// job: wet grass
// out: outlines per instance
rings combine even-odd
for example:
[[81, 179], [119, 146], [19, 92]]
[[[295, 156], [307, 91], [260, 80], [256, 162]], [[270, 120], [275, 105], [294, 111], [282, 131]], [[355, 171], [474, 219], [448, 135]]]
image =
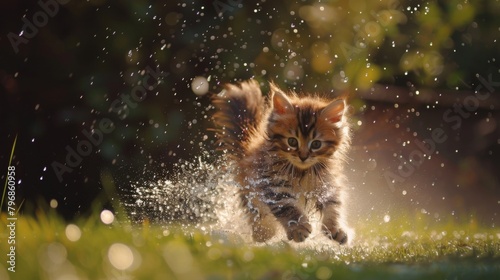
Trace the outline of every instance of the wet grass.
[[[67, 224], [55, 215], [40, 214], [35, 217], [19, 217], [16, 223], [16, 273], [6, 271], [9, 266], [6, 260], [10, 245], [5, 242], [8, 232], [1, 230], [0, 250], [2, 262], [0, 262], [0, 279], [406, 279], [497, 279], [500, 274], [500, 231], [494, 228], [481, 227], [474, 223], [448, 223], [432, 224], [418, 219], [414, 222], [408, 222], [407, 218], [387, 223], [363, 226], [357, 229], [357, 239], [351, 247], [340, 247], [327, 242], [301, 248], [292, 247], [285, 242], [279, 242], [272, 245], [258, 246], [243, 243], [240, 238], [227, 234], [211, 234], [209, 230], [166, 227], [145, 224], [137, 225], [115, 221], [110, 225], [103, 224], [99, 218], [82, 220], [73, 224]], [[6, 215], [1, 217], [1, 229], [6, 228]]]

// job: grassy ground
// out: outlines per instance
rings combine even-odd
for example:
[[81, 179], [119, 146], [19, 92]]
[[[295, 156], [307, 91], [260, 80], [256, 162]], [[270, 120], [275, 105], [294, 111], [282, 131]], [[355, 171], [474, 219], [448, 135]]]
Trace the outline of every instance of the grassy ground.
[[150, 225], [132, 225], [115, 221], [110, 225], [103, 224], [99, 218], [83, 220], [74, 224], [64, 223], [54, 215], [41, 214], [36, 217], [19, 217], [16, 223], [15, 272], [7, 271], [10, 266], [6, 261], [10, 248], [6, 241], [8, 234], [5, 215], [1, 216], [0, 247], [0, 279], [406, 279], [500, 279], [500, 230], [492, 228], [484, 228], [472, 223], [457, 224], [453, 223], [432, 225], [417, 219], [415, 223], [403, 223], [394, 222], [365, 226], [357, 229], [357, 239], [351, 247], [341, 247], [325, 244], [314, 247], [294, 248], [283, 242], [265, 246], [255, 246], [242, 243], [229, 235], [209, 234], [201, 229], [184, 230]]

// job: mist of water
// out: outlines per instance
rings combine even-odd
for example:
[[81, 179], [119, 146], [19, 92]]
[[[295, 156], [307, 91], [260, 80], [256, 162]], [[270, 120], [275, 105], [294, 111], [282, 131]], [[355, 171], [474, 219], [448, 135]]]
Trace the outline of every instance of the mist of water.
[[[289, 244], [294, 247], [301, 248], [312, 248], [323, 251], [338, 247], [336, 243], [326, 238], [320, 230], [319, 215], [310, 215], [310, 221], [314, 228], [312, 233], [304, 243], [288, 242], [284, 231], [279, 226], [276, 236], [264, 244], [256, 244], [252, 242], [251, 228], [247, 221], [246, 214], [242, 207], [239, 199], [237, 183], [233, 179], [232, 166], [221, 158], [214, 161], [212, 152], [206, 152], [192, 161], [177, 164], [175, 173], [167, 178], [154, 181], [139, 181], [132, 184], [133, 192], [129, 200], [125, 205], [131, 219], [135, 222], [140, 223], [147, 220], [152, 224], [168, 227], [173, 226], [180, 226], [186, 233], [196, 230], [200, 230], [220, 240], [255, 245], [278, 245]], [[354, 236], [351, 230], [350, 237]]]

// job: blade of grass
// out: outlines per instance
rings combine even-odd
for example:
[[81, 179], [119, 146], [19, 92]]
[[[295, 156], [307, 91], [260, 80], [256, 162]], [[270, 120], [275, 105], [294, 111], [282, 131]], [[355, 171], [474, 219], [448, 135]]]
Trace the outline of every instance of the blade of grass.
[[117, 193], [116, 188], [113, 177], [110, 171], [104, 168], [101, 172], [101, 182], [104, 190], [102, 199], [103, 203], [106, 199], [110, 199], [110, 202], [115, 212], [114, 214], [119, 221], [127, 223], [128, 219], [125, 213], [127, 213], [125, 209], [118, 199], [111, 199], [117, 197]]
[[[6, 176], [5, 183], [3, 191], [2, 198], [0, 204], [0, 212], [2, 208], [3, 210], [3, 205], [7, 188], [8, 182], [8, 176]], [[16, 134], [12, 147], [9, 161], [9, 165], [7, 166], [11, 166], [12, 160], [16, 145], [17, 139], [17, 134]]]

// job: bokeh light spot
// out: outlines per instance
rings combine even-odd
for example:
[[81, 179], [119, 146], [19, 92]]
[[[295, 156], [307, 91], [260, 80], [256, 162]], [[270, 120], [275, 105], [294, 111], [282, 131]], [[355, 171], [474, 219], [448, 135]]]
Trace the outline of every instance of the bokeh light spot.
[[100, 215], [101, 221], [105, 224], [109, 224], [113, 223], [114, 219], [114, 215], [111, 211], [107, 210], [103, 210]]
[[73, 224], [70, 224], [66, 226], [65, 232], [67, 239], [73, 242], [74, 242], [78, 241], [81, 237], [81, 231], [79, 227]]
[[200, 77], [200, 76], [194, 78], [191, 84], [192, 91], [197, 95], [200, 96], [205, 95], [209, 90], [209, 84], [206, 78], [204, 77]]
[[123, 270], [129, 269], [132, 265], [134, 261], [134, 255], [132, 251], [127, 245], [120, 243], [114, 243], [109, 247], [108, 252], [108, 258], [110, 262], [116, 269]]

